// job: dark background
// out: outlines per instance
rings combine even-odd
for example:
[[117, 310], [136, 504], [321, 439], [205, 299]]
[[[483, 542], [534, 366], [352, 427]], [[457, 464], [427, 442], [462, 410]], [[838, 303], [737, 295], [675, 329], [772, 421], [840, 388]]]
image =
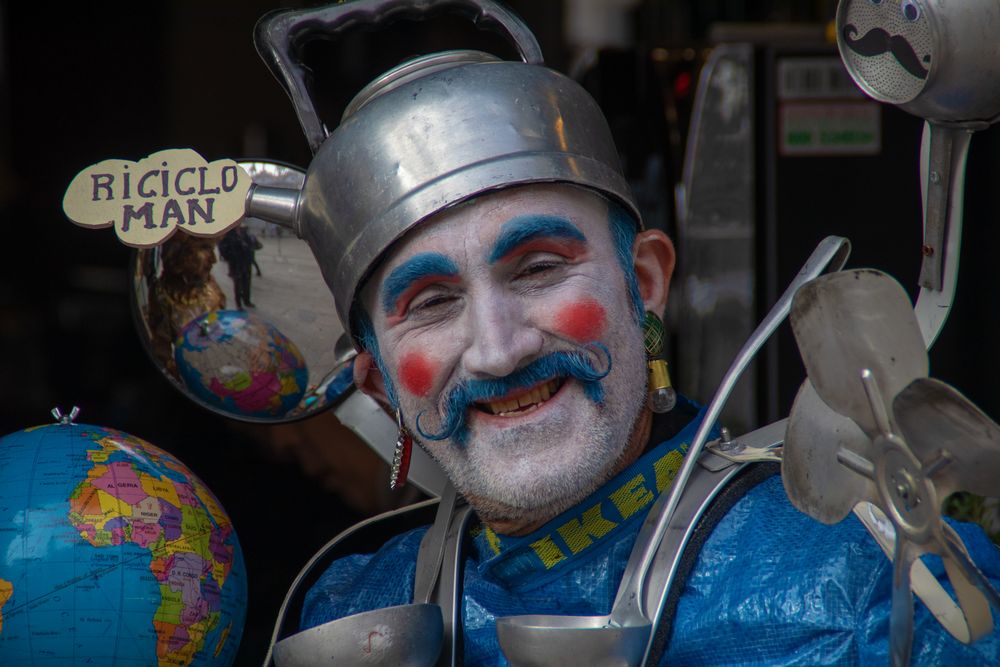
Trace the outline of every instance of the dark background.
[[[254, 21], [274, 5], [253, 0], [238, 2], [0, 4], [0, 312], [0, 434], [48, 421], [51, 407], [81, 407], [80, 421], [124, 429], [174, 453], [208, 483], [234, 518], [248, 566], [250, 605], [238, 664], [260, 663], [279, 602], [297, 570], [322, 543], [367, 513], [393, 504], [381, 495], [338, 497], [338, 480], [313, 469], [283, 441], [337, 448], [336, 429], [324, 438], [324, 423], [293, 427], [245, 426], [203, 411], [174, 391], [151, 364], [134, 333], [127, 296], [129, 251], [108, 231], [86, 231], [68, 222], [60, 211], [63, 191], [77, 171], [104, 158], [139, 159], [163, 147], [193, 147], [208, 159], [266, 157], [306, 166], [310, 156], [288, 100], [255, 53], [251, 38]], [[659, 206], [661, 224], [671, 230], [672, 184], [677, 179], [700, 52], [712, 21], [827, 21], [833, 17], [833, 1], [737, 2], [637, 2], [633, 17], [636, 48], [605, 51], [584, 79], [607, 111], [631, 176], [649, 150], [667, 155], [663, 186], [651, 205]], [[958, 303], [931, 359], [935, 374], [957, 385], [992, 415], [1000, 414], [996, 391], [998, 310], [994, 257], [998, 243], [998, 134], [994, 128], [973, 139], [967, 199], [966, 238]], [[379, 36], [355, 34], [336, 47], [320, 45], [313, 50], [318, 77], [332, 93], [323, 102], [331, 114], [368, 80], [406, 55], [457, 46], [505, 47], [495, 39], [470, 34], [460, 22], [443, 20], [424, 32], [406, 24]], [[797, 266], [823, 228], [859, 224], [849, 216], [833, 215], [807, 193], [810, 187], [826, 188], [832, 202], [856, 201], [859, 212], [878, 191], [879, 181], [860, 183], [833, 162], [824, 172], [830, 183], [797, 182], [803, 173], [790, 170], [787, 206], [817, 224], [815, 234], [796, 234], [788, 263]], [[565, 71], [574, 61], [562, 33], [563, 2], [511, 2], [536, 33], [551, 67]], [[909, 221], [905, 239], [887, 221], [884, 231], [866, 230], [875, 241], [856, 251], [854, 266], [898, 255], [919, 242]], [[916, 145], [888, 168], [912, 172], [911, 189], [897, 194], [911, 211], [916, 198]], [[654, 68], [648, 55], [653, 47], [690, 48], [695, 55]], [[385, 470], [365, 459], [366, 474], [384, 484]], [[913, 142], [919, 138], [919, 122], [900, 120]], [[674, 116], [664, 113], [665, 99], [673, 97]]]

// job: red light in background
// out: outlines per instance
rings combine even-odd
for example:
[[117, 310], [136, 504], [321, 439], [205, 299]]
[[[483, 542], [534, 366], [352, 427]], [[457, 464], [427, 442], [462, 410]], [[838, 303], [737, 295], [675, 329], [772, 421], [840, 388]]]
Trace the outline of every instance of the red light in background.
[[674, 78], [674, 94], [675, 98], [684, 98], [688, 96], [691, 91], [692, 76], [690, 72], [682, 71]]

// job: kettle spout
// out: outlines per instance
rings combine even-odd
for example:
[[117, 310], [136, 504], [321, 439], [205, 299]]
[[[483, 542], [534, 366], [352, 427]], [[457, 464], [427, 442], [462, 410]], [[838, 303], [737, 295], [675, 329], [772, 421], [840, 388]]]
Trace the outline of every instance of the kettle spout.
[[246, 217], [254, 217], [276, 225], [290, 229], [295, 232], [296, 236], [301, 236], [297, 222], [297, 210], [301, 191], [296, 188], [265, 186], [253, 184], [247, 194], [245, 212]]

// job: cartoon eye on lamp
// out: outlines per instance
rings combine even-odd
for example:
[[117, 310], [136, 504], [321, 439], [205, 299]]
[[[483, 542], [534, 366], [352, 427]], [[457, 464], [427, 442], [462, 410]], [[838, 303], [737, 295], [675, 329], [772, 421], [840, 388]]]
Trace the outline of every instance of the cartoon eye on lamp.
[[930, 151], [922, 178], [925, 200], [923, 258], [919, 280], [922, 290], [916, 309], [925, 341], [929, 348], [945, 320], [953, 296], [961, 228], [965, 165], [971, 133], [989, 126], [1000, 118], [1000, 37], [988, 27], [1000, 25], [1000, 4], [992, 0], [965, 0], [956, 3], [943, 0], [841, 0], [837, 13], [837, 42], [847, 70], [859, 87], [871, 97], [894, 105], [927, 121], [925, 141]]

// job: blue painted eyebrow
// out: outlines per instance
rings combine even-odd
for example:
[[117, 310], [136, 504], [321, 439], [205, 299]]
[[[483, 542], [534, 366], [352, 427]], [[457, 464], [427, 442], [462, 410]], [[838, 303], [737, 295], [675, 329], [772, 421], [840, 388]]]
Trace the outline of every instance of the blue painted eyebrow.
[[383, 283], [381, 290], [381, 299], [383, 310], [388, 314], [393, 312], [400, 297], [412, 284], [421, 279], [431, 276], [456, 276], [460, 273], [457, 265], [448, 257], [439, 253], [426, 252], [415, 255], [393, 269]]
[[502, 225], [500, 232], [487, 258], [488, 264], [494, 264], [519, 246], [534, 239], [555, 237], [564, 238], [586, 243], [586, 238], [580, 230], [565, 218], [549, 215], [526, 215], [513, 218]]

